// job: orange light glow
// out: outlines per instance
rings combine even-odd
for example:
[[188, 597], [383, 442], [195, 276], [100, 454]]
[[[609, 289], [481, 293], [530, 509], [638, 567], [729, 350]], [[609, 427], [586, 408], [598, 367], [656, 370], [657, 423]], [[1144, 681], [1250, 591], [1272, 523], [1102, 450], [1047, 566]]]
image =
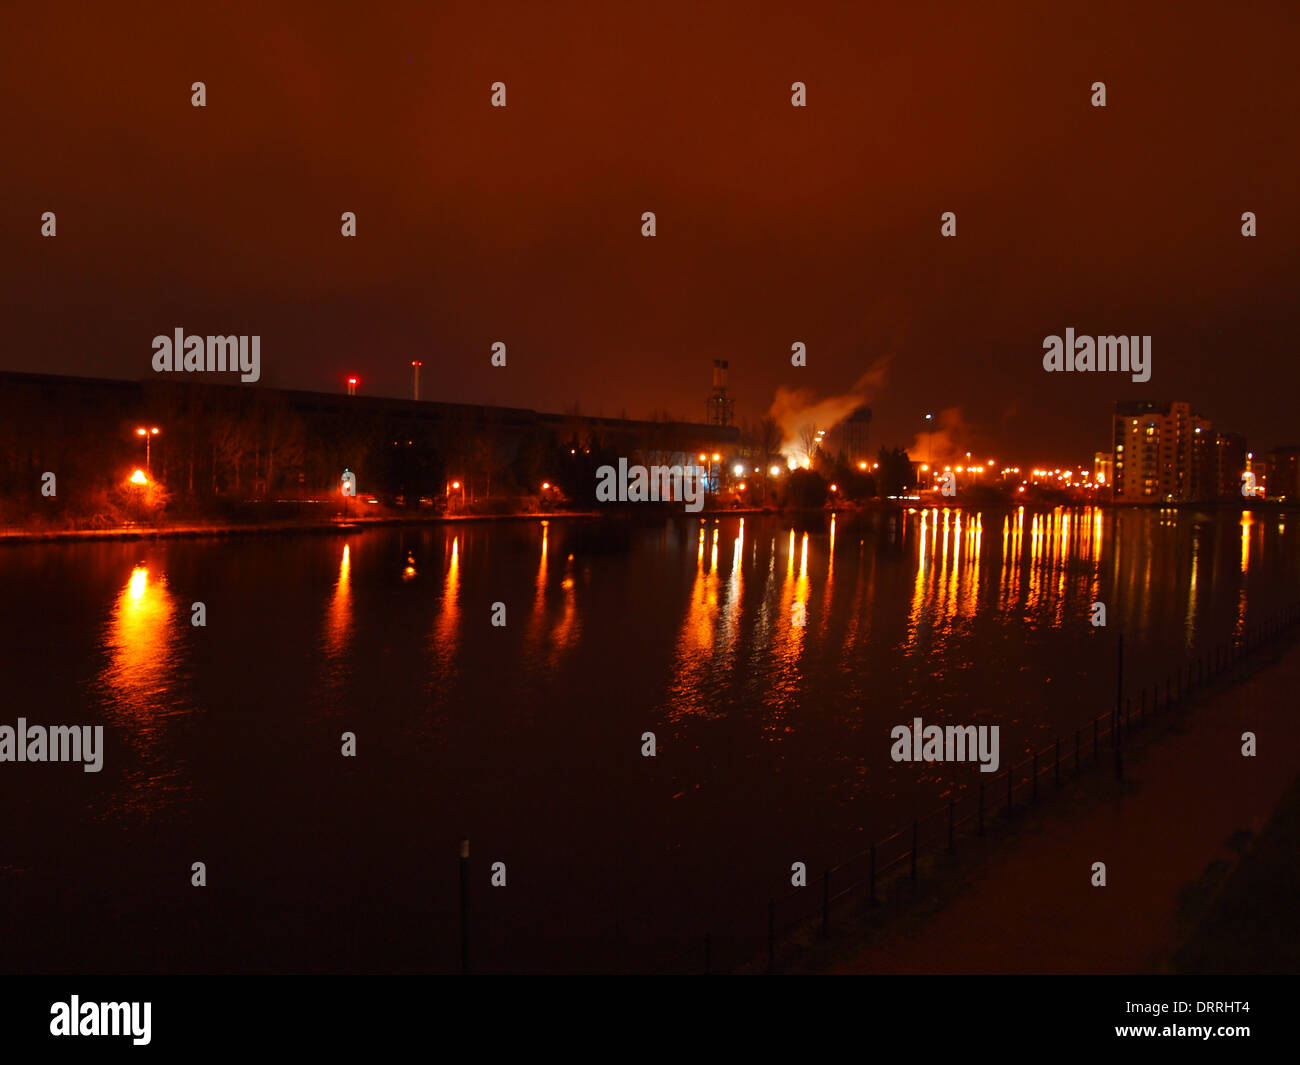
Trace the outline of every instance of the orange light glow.
[[139, 469], [136, 469], [129, 479], [130, 484], [145, 485], [149, 483], [148, 479], [143, 471]]

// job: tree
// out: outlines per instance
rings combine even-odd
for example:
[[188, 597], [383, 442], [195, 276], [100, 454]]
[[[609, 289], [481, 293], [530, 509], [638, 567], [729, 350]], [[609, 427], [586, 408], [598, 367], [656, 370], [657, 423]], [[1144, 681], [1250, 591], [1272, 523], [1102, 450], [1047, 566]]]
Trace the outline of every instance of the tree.
[[805, 464], [807, 468], [811, 468], [819, 450], [819, 443], [816, 428], [813, 424], [809, 423], [800, 428], [800, 441], [802, 452], [806, 460]]
[[878, 454], [879, 469], [876, 476], [881, 493], [886, 496], [900, 496], [906, 494], [914, 483], [911, 461], [907, 453], [901, 448], [886, 449], [883, 445]]

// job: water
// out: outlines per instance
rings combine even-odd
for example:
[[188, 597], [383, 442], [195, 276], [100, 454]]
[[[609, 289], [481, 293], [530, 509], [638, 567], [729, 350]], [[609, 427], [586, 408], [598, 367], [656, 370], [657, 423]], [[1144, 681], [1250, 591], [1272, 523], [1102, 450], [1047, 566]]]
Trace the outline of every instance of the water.
[[[682, 517], [635, 526], [578, 521], [480, 523], [281, 537], [15, 546], [0, 551], [5, 623], [0, 658], [11, 695], [0, 723], [104, 724], [105, 768], [95, 775], [72, 765], [0, 763], [0, 898], [6, 914], [0, 964], [7, 971], [439, 971], [459, 968], [458, 839], [470, 838], [471, 957], [477, 970], [642, 969], [713, 933], [718, 944], [760, 946], [768, 898], [789, 891], [791, 862], [806, 861], [811, 875], [975, 785], [976, 767], [891, 762], [889, 729], [906, 722], [1000, 725], [1003, 765], [1114, 705], [1116, 633], [1123, 631], [1131, 691], [1270, 615], [1300, 591], [1295, 528], [1279, 514], [1077, 510], [883, 513], [806, 519]], [[1091, 603], [1106, 602], [1108, 628], [1089, 625]], [[343, 732], [356, 733], [357, 758], [340, 757]], [[490, 886], [491, 863], [505, 862], [507, 887]], [[658, 756], [642, 758], [642, 733], [655, 732]], [[190, 886], [195, 861], [206, 863], [207, 887]], [[206, 605], [206, 627], [191, 626], [193, 602]], [[506, 626], [491, 625], [495, 603], [505, 603]], [[791, 625], [794, 603], [805, 604], [806, 625]]]

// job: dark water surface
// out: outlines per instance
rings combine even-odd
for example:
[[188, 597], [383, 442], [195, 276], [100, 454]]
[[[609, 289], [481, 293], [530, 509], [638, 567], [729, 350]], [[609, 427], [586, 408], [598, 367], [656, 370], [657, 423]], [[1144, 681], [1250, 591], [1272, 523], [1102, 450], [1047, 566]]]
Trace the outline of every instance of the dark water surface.
[[[427, 971], [459, 968], [458, 839], [470, 837], [472, 955], [479, 970], [644, 968], [706, 933], [763, 936], [768, 897], [788, 891], [791, 862], [806, 861], [811, 874], [975, 784], [977, 767], [892, 763], [889, 729], [907, 722], [1000, 725], [1003, 765], [1112, 706], [1117, 632], [1123, 631], [1133, 689], [1268, 616], [1300, 591], [1297, 528], [1279, 515], [1077, 509], [819, 516], [801, 524], [773, 518], [674, 519], [633, 527], [584, 521], [470, 524], [309, 536], [14, 546], [0, 550], [4, 629], [0, 658], [9, 694], [0, 723], [103, 724], [107, 754], [98, 775], [74, 765], [0, 763], [0, 967], [7, 971]], [[1088, 625], [1093, 601], [1107, 603], [1108, 628]], [[357, 734], [358, 758], [340, 757], [342, 732]], [[208, 887], [190, 886], [192, 862], [206, 862]], [[507, 887], [489, 886], [491, 863], [506, 863]], [[644, 731], [656, 733], [658, 757], [640, 756]], [[191, 626], [191, 603], [205, 603], [207, 627]], [[506, 604], [506, 627], [490, 624], [495, 602]], [[793, 604], [806, 603], [806, 625], [791, 625]]]

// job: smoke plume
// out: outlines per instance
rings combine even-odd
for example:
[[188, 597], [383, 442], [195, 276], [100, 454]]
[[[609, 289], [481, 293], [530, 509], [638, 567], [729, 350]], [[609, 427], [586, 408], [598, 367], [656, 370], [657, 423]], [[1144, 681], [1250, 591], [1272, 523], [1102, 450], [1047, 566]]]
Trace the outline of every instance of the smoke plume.
[[806, 388], [791, 389], [783, 387], [778, 388], [772, 405], [768, 413], [777, 423], [782, 434], [781, 453], [788, 459], [799, 459], [803, 453], [802, 433], [810, 429], [821, 429], [828, 433], [859, 406], [868, 405], [883, 383], [885, 378], [890, 356], [886, 355], [877, 359], [846, 393], [817, 399], [812, 389]]
[[971, 439], [973, 435], [969, 427], [962, 418], [960, 406], [940, 410], [931, 423], [935, 427], [929, 431], [919, 432], [908, 451], [909, 456], [913, 461], [938, 465], [957, 464], [965, 461], [966, 452], [972, 445]]

